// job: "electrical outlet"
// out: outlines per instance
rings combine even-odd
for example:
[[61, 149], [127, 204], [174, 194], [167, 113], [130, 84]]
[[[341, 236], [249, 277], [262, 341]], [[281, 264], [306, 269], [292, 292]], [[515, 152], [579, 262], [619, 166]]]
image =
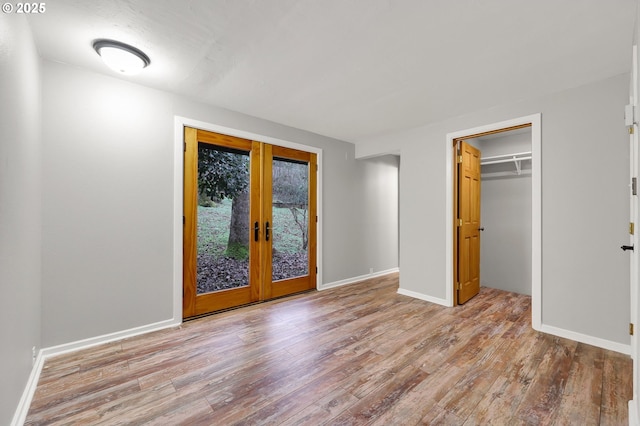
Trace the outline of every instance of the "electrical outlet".
[[36, 348], [34, 345], [32, 348], [32, 367], [35, 363], [36, 359]]

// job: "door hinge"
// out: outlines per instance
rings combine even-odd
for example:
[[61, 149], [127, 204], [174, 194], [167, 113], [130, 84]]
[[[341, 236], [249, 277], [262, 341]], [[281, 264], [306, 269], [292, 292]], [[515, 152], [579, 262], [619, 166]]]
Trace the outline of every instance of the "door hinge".
[[462, 288], [461, 283], [457, 283], [456, 290], [461, 290]]
[[632, 190], [632, 195], [637, 195], [637, 178], [633, 176], [631, 184]]
[[183, 152], [186, 152], [186, 149], [187, 145], [185, 141], [183, 144]]
[[316, 267], [315, 269], [316, 275], [318, 272], [318, 267]]
[[634, 325], [635, 324], [631, 323], [629, 325], [629, 334], [633, 336], [634, 334]]
[[457, 220], [457, 226], [459, 227], [463, 226], [463, 220], [459, 218]]
[[636, 106], [632, 104], [627, 104], [629, 105], [625, 105], [624, 116], [625, 125], [630, 127], [630, 132], [628, 133], [632, 134], [633, 132], [632, 127], [633, 129], [633, 125], [637, 123], [637, 119], [636, 114], [637, 110]]
[[183, 216], [183, 225], [186, 224], [186, 218], [187, 217]]
[[457, 158], [457, 163], [460, 164], [463, 162], [463, 157], [462, 155], [458, 155]]
[[634, 224], [632, 221], [629, 225], [629, 233], [632, 235], [634, 235]]
[[317, 220], [315, 220], [317, 224], [318, 220], [318, 217], [317, 214], [315, 219]]
[[634, 127], [632, 124], [628, 129], [628, 131], [630, 135], [633, 134], [634, 134]]

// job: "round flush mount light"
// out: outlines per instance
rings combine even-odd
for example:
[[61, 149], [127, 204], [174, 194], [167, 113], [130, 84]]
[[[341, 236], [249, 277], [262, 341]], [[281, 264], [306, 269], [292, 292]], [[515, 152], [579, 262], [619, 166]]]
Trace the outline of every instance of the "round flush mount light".
[[106, 39], [98, 39], [93, 42], [93, 48], [99, 54], [106, 65], [118, 73], [129, 75], [133, 75], [138, 73], [150, 64], [150, 59], [144, 52], [132, 46], [118, 41]]

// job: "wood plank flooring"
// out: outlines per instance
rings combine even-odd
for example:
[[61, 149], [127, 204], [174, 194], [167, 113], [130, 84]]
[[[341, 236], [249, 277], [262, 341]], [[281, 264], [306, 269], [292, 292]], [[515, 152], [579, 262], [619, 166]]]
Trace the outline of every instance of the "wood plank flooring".
[[627, 425], [627, 402], [632, 396], [632, 363], [628, 356], [532, 331], [530, 324], [530, 297], [486, 288], [464, 306], [447, 308], [396, 294], [399, 277], [395, 274], [322, 292], [314, 292], [231, 311], [188, 322], [179, 327], [140, 336], [52, 358], [46, 361], [27, 419], [26, 425], [62, 424], [251, 425], [407, 425], [430, 424], [461, 425]]

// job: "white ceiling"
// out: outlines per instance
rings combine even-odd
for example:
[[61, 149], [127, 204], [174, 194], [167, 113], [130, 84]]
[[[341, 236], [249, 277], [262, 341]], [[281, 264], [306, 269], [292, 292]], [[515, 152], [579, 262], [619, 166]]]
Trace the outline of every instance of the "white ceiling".
[[41, 57], [86, 68], [113, 76], [90, 46], [95, 38], [111, 38], [136, 46], [150, 55], [151, 66], [136, 77], [120, 77], [148, 86], [182, 94], [221, 107], [355, 143], [364, 143], [372, 136], [573, 87], [629, 71], [636, 0], [216, 0], [54, 0], [46, 3], [46, 13], [28, 17]]

